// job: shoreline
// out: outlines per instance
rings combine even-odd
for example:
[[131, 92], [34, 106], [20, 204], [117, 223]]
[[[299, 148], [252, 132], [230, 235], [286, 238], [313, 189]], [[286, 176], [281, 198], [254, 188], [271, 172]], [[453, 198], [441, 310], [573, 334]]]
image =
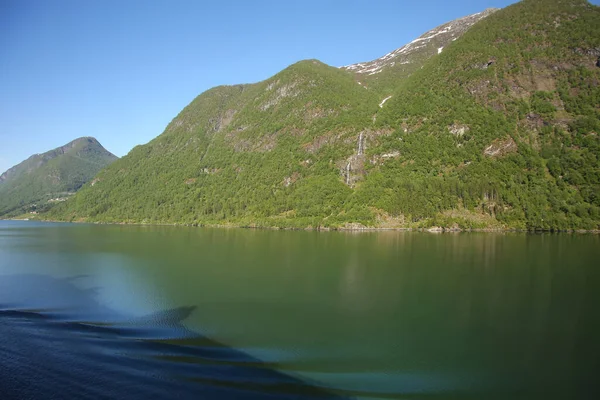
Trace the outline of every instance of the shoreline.
[[253, 225], [217, 224], [190, 224], [168, 223], [148, 223], [126, 222], [101, 222], [71, 221], [44, 219], [0, 219], [0, 221], [32, 221], [83, 224], [106, 225], [155, 226], [189, 227], [202, 228], [237, 229], [271, 230], [294, 231], [345, 232], [420, 232], [437, 234], [444, 233], [467, 233], [471, 232], [482, 233], [555, 233], [578, 234], [600, 234], [600, 229], [584, 230], [586, 229], [535, 229], [497, 228], [478, 228], [468, 229], [441, 227], [419, 228], [393, 227], [311, 227], [285, 227]]

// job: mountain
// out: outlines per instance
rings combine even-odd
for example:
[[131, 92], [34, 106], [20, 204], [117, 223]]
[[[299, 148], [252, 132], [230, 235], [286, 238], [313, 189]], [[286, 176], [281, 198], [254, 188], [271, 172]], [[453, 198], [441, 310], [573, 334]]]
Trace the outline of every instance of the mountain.
[[362, 85], [370, 87], [376, 86], [381, 89], [390, 88], [420, 68], [431, 57], [442, 52], [444, 48], [464, 34], [476, 23], [498, 10], [497, 8], [491, 8], [478, 13], [454, 20], [437, 27], [425, 33], [409, 43], [373, 61], [358, 63], [342, 67], [341, 68], [355, 73], [358, 81]]
[[62, 146], [42, 154], [36, 154], [0, 175], [0, 216], [6, 215], [11, 216], [32, 211], [43, 211], [53, 204], [64, 200], [75, 192], [85, 183], [91, 180], [97, 172], [118, 158], [104, 149], [96, 139], [91, 137], [82, 137]]
[[[217, 87], [202, 93], [169, 124], [164, 133], [98, 173], [95, 186], [88, 184], [70, 200], [52, 209], [48, 217], [68, 220], [292, 227], [417, 227], [555, 229], [598, 229], [600, 221], [600, 71], [600, 9], [583, 0], [526, 0], [500, 10], [491, 10], [443, 25], [382, 59], [350, 68], [334, 68], [312, 59], [292, 65], [270, 79], [255, 84]], [[401, 69], [407, 59], [419, 67], [410, 71]], [[421, 52], [411, 52], [421, 41], [426, 45]]]

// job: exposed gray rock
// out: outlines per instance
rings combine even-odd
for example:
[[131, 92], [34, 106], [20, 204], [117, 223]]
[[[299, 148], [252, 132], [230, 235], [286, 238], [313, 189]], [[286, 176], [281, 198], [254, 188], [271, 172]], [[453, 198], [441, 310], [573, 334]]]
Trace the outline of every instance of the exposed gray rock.
[[573, 49], [574, 52], [580, 55], [585, 56], [600, 57], [600, 47], [594, 47], [596, 48], [591, 48], [587, 49], [577, 48]]
[[467, 125], [454, 123], [454, 124], [448, 126], [448, 131], [452, 134], [458, 137], [460, 137], [470, 130], [470, 129]]
[[514, 140], [510, 137], [503, 140], [499, 139], [494, 140], [489, 146], [484, 149], [484, 155], [490, 157], [499, 157], [509, 153], [513, 153], [517, 151], [517, 145]]

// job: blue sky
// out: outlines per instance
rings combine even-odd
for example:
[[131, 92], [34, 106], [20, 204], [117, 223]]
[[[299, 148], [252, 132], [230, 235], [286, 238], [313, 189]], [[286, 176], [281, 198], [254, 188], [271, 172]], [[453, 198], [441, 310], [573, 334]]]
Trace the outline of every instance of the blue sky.
[[181, 109], [200, 93], [216, 85], [254, 82], [266, 79], [292, 63], [303, 59], [316, 58], [330, 65], [337, 66], [374, 59], [410, 41], [426, 31], [447, 21], [491, 7], [506, 7], [514, 0], [429, 0], [425, 1], [373, 0], [232, 1], [72, 0], [1, 0], [0, 5], [0, 173], [35, 153], [47, 151], [80, 136], [94, 136], [111, 152], [123, 157], [134, 145], [145, 143], [160, 134]]

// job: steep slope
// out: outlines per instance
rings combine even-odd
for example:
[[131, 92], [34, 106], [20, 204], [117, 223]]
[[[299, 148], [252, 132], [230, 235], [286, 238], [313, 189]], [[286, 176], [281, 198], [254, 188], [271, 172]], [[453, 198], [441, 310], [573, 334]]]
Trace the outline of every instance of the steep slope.
[[478, 13], [454, 20], [439, 26], [425, 33], [409, 43], [373, 61], [357, 63], [340, 68], [356, 73], [357, 81], [362, 85], [388, 91], [412, 73], [419, 69], [425, 62], [435, 55], [440, 54], [444, 48], [464, 34], [475, 24], [498, 10], [494, 7]]
[[335, 210], [336, 215], [342, 208], [342, 200], [352, 191], [340, 179], [336, 162], [352, 151], [360, 131], [370, 126], [377, 107], [378, 98], [361, 88], [350, 73], [326, 65], [314, 59], [292, 65], [268, 80], [255, 84], [214, 88], [200, 95], [169, 124], [164, 133], [146, 145], [136, 147], [127, 155], [100, 173], [94, 186], [88, 185], [55, 216], [86, 220], [147, 222], [221, 223], [230, 220], [249, 224], [264, 219], [290, 216], [294, 224], [310, 224]]
[[378, 125], [398, 127], [388, 142], [372, 152], [386, 152], [391, 147], [402, 154], [398, 164], [391, 164], [378, 172], [393, 179], [377, 187], [380, 193], [386, 188], [395, 194], [375, 204], [391, 213], [406, 213], [412, 216], [440, 215], [433, 224], [448, 225], [463, 217], [451, 208], [492, 216], [506, 226], [525, 228], [581, 228], [597, 229], [600, 216], [600, 149], [597, 133], [600, 129], [600, 69], [597, 65], [600, 54], [600, 9], [582, 0], [525, 0], [495, 13], [478, 24], [404, 83], [379, 114]]
[[[356, 72], [333, 68], [312, 59], [293, 65], [267, 81], [256, 84], [211, 89], [198, 97], [172, 121], [164, 133], [147, 145], [140, 146], [98, 175], [98, 184], [85, 186], [73, 199], [53, 209], [52, 217], [78, 220], [313, 227], [322, 226], [430, 227], [560, 229], [573, 228], [598, 229], [600, 218], [599, 114], [600, 106], [600, 12], [584, 0], [526, 0], [484, 17], [408, 76], [399, 74], [386, 93], [356, 84]], [[394, 77], [391, 66], [370, 77]]]
[[118, 158], [104, 149], [96, 139], [89, 137], [81, 137], [65, 145], [42, 154], [36, 154], [0, 175], [0, 215], [13, 215], [28, 211], [42, 211], [52, 204], [63, 200], [77, 190], [85, 183], [91, 180], [97, 172]]

